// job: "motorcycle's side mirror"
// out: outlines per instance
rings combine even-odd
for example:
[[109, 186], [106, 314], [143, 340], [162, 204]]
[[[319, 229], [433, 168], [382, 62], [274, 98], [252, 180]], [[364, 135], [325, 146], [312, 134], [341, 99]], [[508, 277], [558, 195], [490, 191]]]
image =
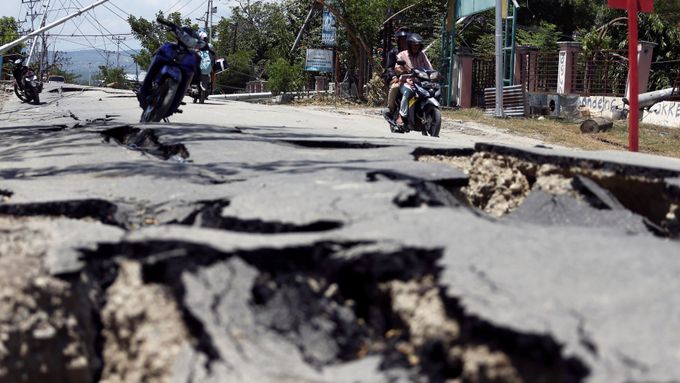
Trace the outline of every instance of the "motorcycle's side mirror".
[[406, 65], [406, 61], [401, 59], [399, 60], [397, 60], [397, 64], [401, 66], [405, 66]]
[[167, 26], [169, 28], [174, 29], [176, 26], [171, 22], [166, 20], [159, 16], [158, 16], [156, 20], [159, 24]]

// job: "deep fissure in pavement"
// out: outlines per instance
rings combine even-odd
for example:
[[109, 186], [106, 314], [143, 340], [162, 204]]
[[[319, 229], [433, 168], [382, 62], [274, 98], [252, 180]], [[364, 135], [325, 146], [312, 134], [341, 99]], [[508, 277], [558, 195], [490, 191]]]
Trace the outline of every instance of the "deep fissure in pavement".
[[307, 148], [330, 149], [372, 149], [389, 147], [390, 145], [372, 143], [364, 141], [353, 141], [331, 140], [291, 140], [288, 139], [279, 141], [281, 142]]
[[96, 220], [106, 224], [122, 227], [124, 226], [117, 217], [118, 209], [117, 205], [101, 199], [87, 199], [83, 200], [74, 200], [43, 202], [16, 204], [0, 204], [0, 215], [6, 215], [20, 217], [47, 216], [52, 217], [65, 217], [75, 219], [81, 219], [88, 218]]
[[[623, 215], [638, 216], [647, 231], [659, 236], [671, 238], [680, 238], [680, 199], [663, 180], [667, 177], [678, 177], [674, 172], [595, 161], [544, 157], [517, 150], [497, 152], [493, 146], [480, 146], [493, 151], [478, 151], [471, 155], [461, 155], [457, 152], [417, 150], [413, 154], [417, 161], [446, 163], [466, 172], [470, 178], [468, 187], [450, 190], [458, 196], [465, 196], [469, 204], [495, 217], [515, 216], [525, 218], [530, 216], [529, 210], [534, 209], [534, 213], [544, 215], [572, 209], [577, 216], [588, 213], [581, 203], [608, 216], [602, 219], [602, 224], [624, 224], [632, 222], [635, 218], [624, 219]], [[527, 201], [533, 204], [529, 207], [524, 206]], [[513, 214], [522, 210], [523, 214]]]
[[305, 224], [299, 224], [276, 221], [266, 221], [258, 219], [245, 219], [237, 217], [227, 216], [222, 216], [222, 210], [229, 205], [229, 201], [223, 200], [213, 201], [201, 202], [202, 206], [196, 210], [179, 223], [183, 225], [217, 229], [236, 232], [263, 234], [304, 233], [329, 231], [342, 228], [343, 223], [339, 221], [329, 220], [320, 220]]
[[164, 160], [168, 160], [173, 158], [177, 158], [185, 160], [189, 158], [190, 154], [186, 147], [181, 143], [170, 144], [162, 143], [152, 128], [145, 128], [143, 129], [126, 125], [112, 128], [101, 132], [101, 133], [107, 143], [112, 139], [119, 144], [125, 146], [129, 149], [136, 150], [151, 154]]
[[[309, 365], [321, 368], [374, 355], [381, 356], [381, 370], [406, 369], [412, 381], [444, 382], [452, 378], [472, 382], [496, 381], [501, 382], [580, 382], [587, 376], [588, 370], [580, 360], [562, 355], [562, 347], [548, 335], [526, 334], [497, 326], [468, 314], [458, 300], [447, 296], [437, 282], [439, 273], [437, 262], [443, 250], [406, 247], [384, 248], [378, 244], [363, 242], [323, 242], [280, 249], [266, 248], [228, 253], [203, 245], [180, 242], [148, 241], [132, 243], [103, 244], [93, 251], [83, 251], [87, 262], [86, 279], [99, 283], [103, 297], [119, 277], [120, 263], [133, 262], [140, 265], [144, 285], [162, 286], [171, 292], [192, 338], [186, 342], [206, 357], [203, 369], [211, 372], [220, 363], [238, 363], [224, 359], [225, 340], [217, 342], [215, 331], [225, 327], [236, 331], [234, 318], [252, 315], [256, 327], [239, 331], [255, 331], [240, 336], [241, 340], [227, 347], [244, 347], [242, 342], [253, 342], [269, 330], [279, 341], [294, 344]], [[233, 264], [237, 259], [255, 270], [255, 278], [241, 286], [224, 278], [237, 278], [246, 271], [225, 276], [221, 273], [210, 276], [207, 270]], [[193, 279], [211, 288], [204, 293], [218, 300], [208, 306], [192, 300]], [[111, 346], [111, 331], [136, 332], [134, 328], [111, 329], [99, 328], [108, 335], [102, 338], [101, 353], [104, 369], [108, 374], [106, 355]], [[220, 317], [223, 303], [219, 300], [232, 295], [241, 290], [238, 305], [235, 301], [226, 307], [233, 312], [228, 318]]]

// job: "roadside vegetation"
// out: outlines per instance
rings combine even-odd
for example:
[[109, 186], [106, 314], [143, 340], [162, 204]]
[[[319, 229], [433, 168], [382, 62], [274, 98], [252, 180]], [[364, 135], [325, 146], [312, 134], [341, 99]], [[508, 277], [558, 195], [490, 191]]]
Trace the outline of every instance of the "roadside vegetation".
[[[485, 115], [481, 109], [459, 109], [455, 110], [445, 110], [443, 114], [445, 118], [467, 122], [474, 122], [496, 127], [514, 134], [538, 139], [550, 144], [590, 150], [628, 150], [628, 126], [626, 121], [616, 121], [611, 131], [589, 134], [584, 134], [579, 130], [580, 122], [571, 122], [559, 119], [545, 118], [516, 118], [500, 119]], [[639, 142], [640, 152], [680, 158], [680, 129], [668, 128], [645, 124], [640, 124]]]

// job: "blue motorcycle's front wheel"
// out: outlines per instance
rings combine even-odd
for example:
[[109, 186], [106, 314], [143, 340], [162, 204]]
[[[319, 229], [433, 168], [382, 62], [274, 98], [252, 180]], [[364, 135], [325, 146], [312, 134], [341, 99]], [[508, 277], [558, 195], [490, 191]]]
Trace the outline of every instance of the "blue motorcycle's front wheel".
[[172, 106], [179, 84], [173, 79], [169, 77], [165, 77], [158, 85], [154, 84], [152, 88], [152, 94], [151, 101], [144, 110], [140, 119], [140, 122], [144, 123], [149, 122], [158, 122], [170, 114], [169, 110]]

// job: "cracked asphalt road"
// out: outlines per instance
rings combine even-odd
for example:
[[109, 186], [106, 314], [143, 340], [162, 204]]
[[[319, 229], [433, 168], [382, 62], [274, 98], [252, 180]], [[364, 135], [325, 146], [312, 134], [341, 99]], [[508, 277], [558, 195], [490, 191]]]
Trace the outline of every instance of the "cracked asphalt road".
[[[0, 111], [0, 237], [0, 262], [16, 265], [8, 269], [0, 307], [0, 381], [45, 381], [57, 377], [67, 382], [157, 381], [162, 382], [340, 382], [443, 381], [560, 382], [675, 381], [680, 379], [680, 281], [680, 245], [677, 239], [680, 161], [655, 156], [537, 148], [538, 141], [486, 131], [483, 138], [444, 129], [439, 141], [416, 135], [391, 135], [378, 115], [328, 113], [319, 109], [247, 104], [235, 102], [190, 105], [169, 124], [137, 125], [140, 111], [131, 92], [93, 90], [50, 94], [47, 88], [42, 106], [30, 106], [9, 98]], [[464, 193], [473, 176], [480, 200], [491, 201], [500, 195], [520, 206], [501, 217], [488, 215]], [[558, 193], [539, 178], [558, 174], [568, 190]], [[474, 155], [475, 172], [452, 165]], [[439, 156], [439, 161], [415, 161], [422, 155]], [[61, 286], [51, 292], [39, 277]], [[26, 254], [20, 263], [15, 254]]]

